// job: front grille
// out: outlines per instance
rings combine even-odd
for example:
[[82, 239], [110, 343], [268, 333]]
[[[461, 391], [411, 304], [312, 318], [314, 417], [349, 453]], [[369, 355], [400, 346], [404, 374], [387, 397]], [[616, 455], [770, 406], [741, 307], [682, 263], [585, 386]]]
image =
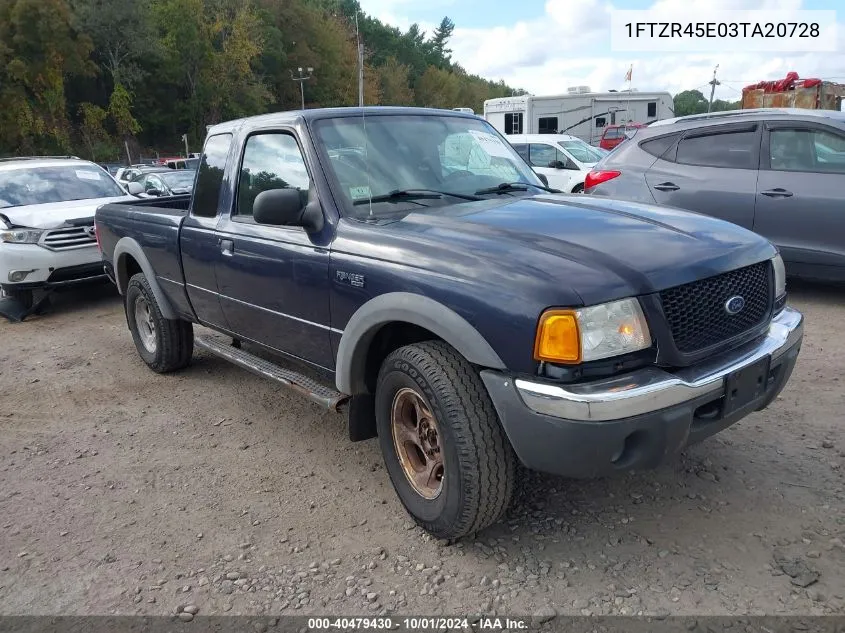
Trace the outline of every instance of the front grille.
[[61, 228], [49, 231], [41, 238], [41, 245], [51, 250], [63, 250], [88, 246], [96, 243], [96, 239], [93, 233], [93, 226], [82, 226], [78, 227]]
[[[770, 265], [767, 261], [706, 279], [665, 290], [660, 293], [663, 309], [677, 349], [683, 353], [693, 353], [733, 338], [762, 324], [769, 314], [772, 300]], [[745, 301], [744, 308], [738, 313], [731, 316], [726, 309], [726, 302], [733, 296], [741, 296]]]

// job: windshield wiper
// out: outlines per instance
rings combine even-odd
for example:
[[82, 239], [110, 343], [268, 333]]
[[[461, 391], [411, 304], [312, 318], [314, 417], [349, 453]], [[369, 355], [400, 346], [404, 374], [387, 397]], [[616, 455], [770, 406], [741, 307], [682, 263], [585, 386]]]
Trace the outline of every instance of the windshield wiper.
[[496, 194], [508, 193], [515, 191], [527, 191], [529, 187], [533, 187], [552, 193], [561, 193], [560, 190], [547, 187], [541, 185], [537, 185], [521, 182], [513, 182], [509, 183], [505, 182], [493, 187], [482, 189], [475, 192], [475, 195]]
[[474, 201], [482, 200], [477, 195], [463, 194], [459, 193], [426, 189], [407, 189], [401, 190], [397, 189], [385, 194], [360, 199], [353, 201], [352, 205], [357, 205], [390, 201], [429, 199], [438, 199], [445, 196]]

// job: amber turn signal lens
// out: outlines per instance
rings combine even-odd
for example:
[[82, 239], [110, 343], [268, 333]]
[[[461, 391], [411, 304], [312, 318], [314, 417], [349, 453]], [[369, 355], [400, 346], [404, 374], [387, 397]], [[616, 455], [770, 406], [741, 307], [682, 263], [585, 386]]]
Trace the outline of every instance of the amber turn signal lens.
[[567, 310], [550, 310], [542, 314], [539, 323], [535, 343], [534, 356], [535, 360], [570, 364], [579, 363], [581, 359], [581, 345], [577, 319], [575, 311]]

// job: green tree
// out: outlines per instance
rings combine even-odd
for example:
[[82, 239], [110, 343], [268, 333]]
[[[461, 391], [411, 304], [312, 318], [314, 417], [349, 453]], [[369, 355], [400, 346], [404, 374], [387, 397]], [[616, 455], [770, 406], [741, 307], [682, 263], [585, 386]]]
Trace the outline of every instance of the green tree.
[[451, 49], [446, 48], [448, 42], [454, 32], [455, 24], [450, 18], [444, 17], [439, 25], [436, 29], [431, 40], [431, 45], [432, 51], [436, 57], [435, 63], [440, 62], [440, 65], [448, 65], [450, 61]]
[[377, 71], [380, 79], [381, 95], [380, 103], [387, 105], [414, 105], [414, 94], [409, 84], [409, 68], [401, 63], [395, 58], [391, 56]]
[[77, 34], [71, 24], [71, 12], [65, 0], [3, 0], [0, 4], [0, 148], [6, 151], [27, 152], [69, 151], [71, 147], [71, 127], [67, 112], [66, 81], [71, 75], [93, 75], [94, 67], [88, 59], [92, 46], [89, 38]]
[[457, 76], [450, 72], [430, 65], [417, 83], [415, 91], [418, 106], [441, 108], [448, 108], [457, 107], [460, 94], [460, 86]]
[[121, 84], [117, 84], [112, 93], [108, 109], [108, 113], [113, 123], [117, 133], [123, 140], [127, 140], [136, 134], [141, 130], [141, 126], [132, 114], [131, 108], [132, 98], [130, 92]]
[[97, 161], [100, 155], [113, 153], [113, 145], [104, 125], [109, 114], [104, 109], [94, 104], [86, 102], [79, 105], [79, 113], [81, 121], [79, 127], [79, 134], [88, 151], [88, 154], [92, 161]]
[[131, 88], [142, 75], [140, 60], [145, 55], [150, 55], [155, 44], [152, 27], [149, 17], [151, 0], [71, 0], [76, 27], [92, 39], [95, 49], [95, 57], [105, 74], [109, 76], [114, 84], [120, 83]]
[[[694, 114], [706, 113], [708, 109], [708, 99], [698, 90], [689, 90], [678, 93], [673, 99], [674, 103], [675, 116], [684, 116]], [[711, 111], [721, 111], [738, 109], [741, 102], [733, 102], [717, 99], [712, 104]]]

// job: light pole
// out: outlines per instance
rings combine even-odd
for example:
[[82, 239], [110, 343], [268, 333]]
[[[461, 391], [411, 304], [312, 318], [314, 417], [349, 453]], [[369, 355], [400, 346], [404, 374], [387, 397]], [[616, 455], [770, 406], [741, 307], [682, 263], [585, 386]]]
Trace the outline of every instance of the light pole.
[[[302, 109], [305, 110], [304, 89], [304, 82], [312, 77], [313, 69], [311, 66], [306, 69], [300, 67], [296, 70], [298, 70], [298, 75], [294, 77], [293, 71], [290, 71], [292, 80], [299, 83], [301, 95], [301, 101]], [[306, 75], [302, 74], [305, 69], [308, 74]]]

